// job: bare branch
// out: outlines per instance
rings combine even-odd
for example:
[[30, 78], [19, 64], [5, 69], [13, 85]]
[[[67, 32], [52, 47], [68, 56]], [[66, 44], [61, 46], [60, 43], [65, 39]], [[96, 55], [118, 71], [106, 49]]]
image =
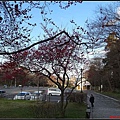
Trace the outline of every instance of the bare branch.
[[59, 36], [59, 35], [64, 33], [65, 34], [70, 38], [69, 34], [67, 32], [63, 31], [60, 32], [54, 36], [44, 40], [40, 41], [37, 42], [31, 45], [30, 46], [17, 51], [11, 52], [0, 52], [0, 55], [7, 55], [19, 53], [29, 49], [35, 46], [36, 45], [40, 44], [53, 40], [58, 36]]

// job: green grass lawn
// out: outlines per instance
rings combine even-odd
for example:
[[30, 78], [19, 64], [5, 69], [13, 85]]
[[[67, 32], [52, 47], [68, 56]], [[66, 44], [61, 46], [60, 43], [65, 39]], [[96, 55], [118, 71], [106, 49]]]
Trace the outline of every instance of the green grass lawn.
[[83, 103], [80, 104], [76, 103], [71, 103], [67, 106], [66, 113], [66, 118], [85, 118], [86, 112], [86, 105]]
[[33, 101], [16, 100], [14, 101], [12, 100], [0, 99], [0, 118], [29, 118], [34, 117], [32, 113], [31, 107], [29, 107], [33, 105]]
[[[37, 103], [34, 101], [18, 100], [14, 100], [0, 99], [0, 118], [35, 118], [34, 109], [33, 109], [35, 104]], [[82, 103], [81, 104], [75, 103], [71, 103], [69, 104], [68, 105], [68, 106], [66, 110], [66, 118], [85, 118], [85, 115], [86, 105]]]
[[116, 92], [112, 92], [108, 91], [110, 92], [102, 92], [100, 93], [114, 98], [120, 100], [120, 93]]
[[103, 94], [104, 94], [117, 99], [120, 100], [120, 93], [108, 92], [103, 92]]

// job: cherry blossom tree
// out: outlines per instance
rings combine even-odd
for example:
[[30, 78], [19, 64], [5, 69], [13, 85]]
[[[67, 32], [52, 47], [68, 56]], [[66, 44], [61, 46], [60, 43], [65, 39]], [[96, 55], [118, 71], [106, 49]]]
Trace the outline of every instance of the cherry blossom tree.
[[11, 62], [6, 62], [0, 66], [0, 67], [2, 74], [2, 80], [5, 84], [5, 82], [9, 84], [7, 85], [13, 86], [14, 84], [15, 88], [18, 84], [22, 84], [23, 86], [28, 82], [26, 76], [27, 74], [24, 69], [16, 64], [16, 62], [13, 62], [9, 61]]
[[[61, 91], [61, 103], [60, 101], [61, 109], [61, 114], [62, 118], [65, 114], [65, 111], [67, 106], [70, 95], [66, 98], [66, 103], [64, 106], [64, 92], [67, 87], [68, 87], [70, 78], [70, 73], [74, 73], [76, 68], [75, 64], [81, 64], [81, 61], [83, 61], [83, 56], [89, 52], [88, 49], [91, 49], [91, 45], [93, 44], [92, 38], [90, 39], [85, 38], [85, 34], [89, 35], [88, 32], [81, 27], [72, 20], [71, 19], [70, 24], [73, 24], [74, 28], [70, 32], [66, 31], [66, 28], [62, 29], [58, 26], [56, 24], [52, 19], [47, 16], [49, 10], [50, 15], [52, 12], [52, 10], [48, 9], [50, 4], [58, 4], [61, 10], [62, 9], [66, 9], [72, 5], [74, 5], [78, 3], [81, 3], [81, 1], [71, 1], [65, 2], [66, 4], [64, 7], [61, 1], [58, 2], [56, 1], [48, 2], [43, 2], [41, 5], [41, 2], [28, 2], [22, 1], [20, 2], [1, 2], [1, 8], [4, 15], [6, 14], [7, 18], [2, 17], [1, 15], [1, 23], [2, 27], [0, 32], [0, 36], [2, 40], [1, 45], [0, 43], [1, 47], [0, 55], [10, 55], [6, 57], [6, 58], [13, 62], [17, 63], [17, 65], [23, 65], [29, 70], [36, 73], [39, 73], [45, 76], [51, 80]], [[40, 13], [43, 19], [42, 23], [41, 21], [41, 26], [44, 32], [43, 39], [37, 36], [37, 41], [36, 39], [34, 43], [31, 41], [34, 41], [31, 36], [32, 28], [36, 27], [36, 23], [30, 23], [30, 19], [33, 17], [30, 15], [30, 11], [34, 9], [32, 8], [39, 8], [41, 12]], [[75, 89], [78, 84], [78, 81], [75, 81], [75, 83], [71, 92]], [[56, 81], [52, 79], [52, 75], [56, 77]], [[27, 3], [27, 9], [26, 7], [21, 5], [26, 5]], [[4, 20], [8, 20], [7, 24], [4, 24], [7, 22]]]
[[[78, 33], [73, 30], [74, 35], [63, 34], [58, 36], [51, 41], [46, 42], [39, 45], [37, 48], [35, 47], [27, 51], [22, 52], [18, 54], [13, 54], [11, 57], [11, 61], [19, 60], [22, 61], [21, 64], [31, 71], [41, 75], [41, 74], [45, 76], [57, 86], [61, 91], [61, 103], [60, 101], [61, 109], [61, 114], [62, 118], [65, 114], [65, 111], [67, 106], [70, 95], [66, 97], [66, 103], [64, 106], [64, 93], [65, 89], [69, 86], [71, 73], [74, 74], [75, 70], [76, 69], [80, 69], [79, 67], [77, 68], [73, 65], [76, 64], [81, 64], [81, 61], [85, 61], [83, 59], [83, 57], [89, 46], [85, 43], [81, 41], [77, 42], [78, 40], [79, 33]], [[71, 91], [71, 92], [79, 85], [78, 82], [80, 81], [75, 81], [75, 83]], [[55, 32], [46, 31], [49, 33], [48, 36], [52, 35]], [[52, 78], [54, 78], [55, 76], [56, 80]], [[21, 58], [21, 54], [23, 55]], [[83, 50], [84, 48], [84, 52]]]

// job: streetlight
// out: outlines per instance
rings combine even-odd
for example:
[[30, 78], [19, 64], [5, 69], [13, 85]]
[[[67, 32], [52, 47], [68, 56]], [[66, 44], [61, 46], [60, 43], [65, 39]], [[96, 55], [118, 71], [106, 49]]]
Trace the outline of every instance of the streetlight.
[[82, 89], [82, 77], [83, 69], [81, 67], [80, 71], [81, 69], [81, 94], [83, 92]]

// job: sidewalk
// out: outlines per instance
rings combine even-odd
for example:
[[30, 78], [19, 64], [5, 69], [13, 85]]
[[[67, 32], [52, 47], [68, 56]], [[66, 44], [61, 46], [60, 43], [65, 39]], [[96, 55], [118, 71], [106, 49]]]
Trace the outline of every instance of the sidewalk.
[[120, 120], [120, 101], [116, 99], [109, 97], [105, 95], [103, 95], [99, 93], [97, 93], [93, 91], [87, 91], [87, 104], [91, 106], [89, 100], [90, 93], [91, 94], [93, 94], [95, 98], [94, 108], [93, 109], [91, 108], [90, 120], [91, 119], [97, 119], [95, 118], [104, 119], [119, 118]]

